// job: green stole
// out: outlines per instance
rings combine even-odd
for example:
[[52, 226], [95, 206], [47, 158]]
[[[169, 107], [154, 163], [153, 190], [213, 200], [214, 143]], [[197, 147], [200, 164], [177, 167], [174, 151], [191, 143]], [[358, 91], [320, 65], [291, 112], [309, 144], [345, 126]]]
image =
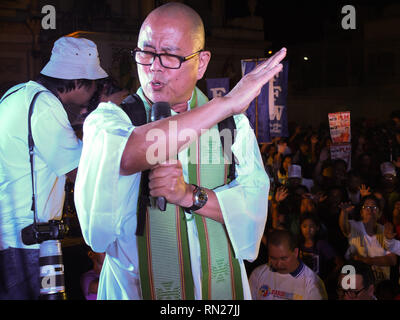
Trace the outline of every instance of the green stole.
[[[149, 207], [147, 209], [144, 236], [137, 236], [139, 259], [139, 267], [142, 298], [148, 300], [195, 300], [194, 285], [191, 267], [188, 232], [186, 223], [190, 220], [195, 219], [200, 244], [202, 283], [202, 300], [230, 300], [243, 299], [243, 292], [240, 265], [234, 254], [226, 229], [224, 225], [211, 219], [203, 217], [195, 213], [187, 220], [184, 210], [180, 207], [168, 203], [165, 212]], [[188, 169], [189, 183], [212, 189], [227, 183], [227, 175], [229, 164], [225, 164], [218, 127], [211, 128], [212, 135], [206, 133], [183, 151], [188, 153]], [[190, 109], [197, 107], [199, 97], [205, 104], [208, 100], [196, 87], [190, 103]], [[150, 106], [145, 106], [147, 112]], [[199, 164], [201, 158], [203, 163]]]

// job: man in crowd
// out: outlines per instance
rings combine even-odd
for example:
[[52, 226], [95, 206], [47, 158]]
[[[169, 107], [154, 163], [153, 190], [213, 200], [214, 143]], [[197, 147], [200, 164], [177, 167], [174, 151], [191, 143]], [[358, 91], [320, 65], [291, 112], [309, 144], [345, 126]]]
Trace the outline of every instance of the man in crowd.
[[[107, 252], [100, 278], [98, 299], [251, 299], [243, 259], [256, 259], [267, 216], [267, 203], [269, 180], [264, 170], [256, 139], [247, 119], [242, 113], [259, 93], [262, 86], [282, 69], [280, 62], [286, 54], [285, 48], [242, 79], [227, 96], [216, 98], [207, 103], [207, 98], [196, 86], [197, 81], [203, 77], [212, 54], [205, 50], [204, 27], [199, 15], [188, 6], [178, 3], [168, 3], [152, 11], [144, 21], [139, 34], [137, 48], [133, 51], [141, 85], [137, 93], [145, 105], [148, 119], [153, 102], [167, 102], [171, 105], [173, 117], [134, 127], [125, 112], [113, 103], [101, 104], [87, 119], [84, 125], [84, 144], [75, 191], [76, 206], [85, 240], [97, 252]], [[222, 158], [222, 149], [216, 124], [233, 114], [237, 131], [232, 151], [236, 159], [236, 179], [226, 182], [226, 166]], [[142, 212], [137, 209], [141, 177], [150, 168], [148, 185], [151, 197], [165, 197], [168, 203], [165, 213], [153, 207], [147, 207], [143, 234], [138, 231], [144, 225], [137, 218]], [[159, 149], [155, 153], [157, 161], [152, 163], [146, 155], [155, 145], [147, 134], [157, 134]], [[218, 137], [211, 145], [209, 139], [196, 139], [204, 129], [215, 129]], [[203, 159], [213, 159], [211, 165]]]
[[373, 272], [370, 266], [363, 262], [354, 260], [346, 262], [346, 266], [355, 271], [354, 278], [352, 279], [353, 274], [349, 273], [340, 273], [338, 279], [338, 287], [337, 292], [339, 300], [376, 300], [376, 297], [374, 295], [375, 286], [374, 285], [375, 281]]
[[[35, 187], [37, 222], [44, 222], [61, 219], [64, 200], [64, 188], [67, 175], [74, 182], [81, 151], [82, 143], [76, 136], [70, 124], [79, 116], [81, 110], [86, 107], [96, 89], [95, 80], [108, 77], [107, 73], [101, 68], [96, 45], [91, 40], [62, 37], [55, 42], [50, 59], [36, 80], [17, 85], [6, 92], [0, 103], [0, 206], [1, 210], [0, 229], [0, 299], [37, 299], [39, 295], [39, 244], [27, 245], [22, 242], [21, 230], [33, 223], [32, 200], [32, 183]], [[34, 182], [31, 181], [31, 167], [28, 146], [28, 113], [31, 103], [34, 109], [31, 118], [31, 129], [34, 141], [33, 158], [33, 170]]]
[[268, 235], [267, 243], [268, 247], [269, 263], [257, 267], [252, 273], [249, 280], [253, 299], [260, 300], [318, 300], [327, 299], [327, 295], [324, 284], [320, 278], [298, 258], [299, 249], [297, 245], [295, 237], [288, 230], [273, 230]]

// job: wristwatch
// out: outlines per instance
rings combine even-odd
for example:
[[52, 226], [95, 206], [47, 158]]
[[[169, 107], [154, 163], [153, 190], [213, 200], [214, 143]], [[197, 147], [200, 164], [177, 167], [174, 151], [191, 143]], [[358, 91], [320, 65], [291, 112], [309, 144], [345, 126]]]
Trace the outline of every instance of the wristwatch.
[[193, 184], [193, 185], [195, 188], [193, 191], [193, 205], [190, 207], [183, 207], [184, 211], [188, 213], [193, 213], [190, 211], [196, 211], [203, 207], [206, 203], [208, 199], [208, 196], [204, 188], [198, 186]]

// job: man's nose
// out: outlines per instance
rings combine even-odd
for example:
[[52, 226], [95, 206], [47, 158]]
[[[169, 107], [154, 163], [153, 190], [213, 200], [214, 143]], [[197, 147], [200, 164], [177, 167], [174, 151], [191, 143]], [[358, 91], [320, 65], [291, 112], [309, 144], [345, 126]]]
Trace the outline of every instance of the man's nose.
[[150, 70], [153, 71], [157, 71], [162, 69], [163, 67], [161, 63], [161, 57], [159, 56], [155, 56], [153, 62], [150, 66]]

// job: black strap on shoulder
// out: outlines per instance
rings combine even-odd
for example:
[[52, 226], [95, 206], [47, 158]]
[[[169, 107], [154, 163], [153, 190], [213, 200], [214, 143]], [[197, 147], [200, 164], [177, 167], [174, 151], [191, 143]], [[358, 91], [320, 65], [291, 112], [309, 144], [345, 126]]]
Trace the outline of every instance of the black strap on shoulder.
[[125, 98], [124, 100], [121, 104], [120, 106], [129, 117], [132, 122], [133, 126], [139, 126], [147, 123], [148, 121], [146, 112], [144, 104], [140, 97], [136, 94], [132, 94]]
[[[47, 90], [42, 90], [35, 93], [30, 104], [28, 114], [28, 144], [30, 163], [31, 174], [32, 192], [32, 203], [31, 210], [33, 214], [34, 225], [36, 225], [36, 208], [35, 200], [34, 177], [34, 173], [33, 175], [34, 170], [33, 168], [34, 142], [31, 127], [31, 119], [33, 112], [33, 108], [38, 95]], [[7, 97], [25, 87], [26, 86], [21, 86], [21, 87], [11, 92], [3, 97], [0, 101], [0, 103], [4, 101]]]
[[[218, 130], [219, 128], [221, 142], [225, 157], [228, 161], [232, 161], [229, 167], [228, 178], [229, 181], [233, 181], [235, 178], [235, 158], [232, 152], [231, 148], [235, 140], [236, 132], [236, 125], [233, 116], [230, 117], [218, 123]], [[221, 134], [221, 132], [225, 133], [224, 129], [229, 129], [229, 130], [231, 137], [230, 141], [226, 140], [225, 142], [225, 139], [224, 134]]]
[[36, 226], [37, 219], [36, 209], [35, 198], [34, 177], [34, 173], [33, 175], [34, 169], [33, 159], [34, 151], [34, 142], [31, 127], [31, 119], [33, 112], [33, 108], [36, 100], [39, 94], [45, 91], [46, 90], [44, 90], [36, 92], [30, 104], [28, 114], [28, 144], [29, 150], [30, 164], [31, 172], [32, 194], [32, 205], [31, 210], [33, 213], [34, 226]]
[[[143, 236], [144, 232], [147, 206], [148, 206], [150, 202], [149, 197], [150, 194], [148, 184], [149, 184], [149, 180], [148, 176], [150, 171], [148, 170], [142, 172], [141, 177], [139, 193], [138, 202], [137, 221], [136, 236]], [[144, 104], [140, 97], [136, 94], [133, 94], [126, 97], [120, 106], [129, 117], [131, 121], [134, 126], [138, 126], [146, 124], [148, 120]]]

